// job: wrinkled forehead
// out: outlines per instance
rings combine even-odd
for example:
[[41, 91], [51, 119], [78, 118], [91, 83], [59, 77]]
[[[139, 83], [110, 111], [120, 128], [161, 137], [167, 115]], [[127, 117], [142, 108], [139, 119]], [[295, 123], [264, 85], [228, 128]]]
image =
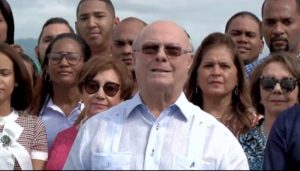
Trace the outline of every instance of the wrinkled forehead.
[[146, 42], [158, 43], [163, 44], [169, 43], [176, 44], [180, 45], [184, 47], [190, 47], [189, 39], [183, 29], [179, 26], [174, 23], [166, 22], [161, 22], [157, 23], [151, 24], [144, 28], [139, 36], [140, 36], [139, 43], [141, 45]]

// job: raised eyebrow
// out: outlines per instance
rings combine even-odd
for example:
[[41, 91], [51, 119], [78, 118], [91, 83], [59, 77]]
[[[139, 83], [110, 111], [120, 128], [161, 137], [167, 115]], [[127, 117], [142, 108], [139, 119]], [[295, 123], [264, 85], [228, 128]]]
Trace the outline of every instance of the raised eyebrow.
[[125, 43], [127, 41], [123, 40], [119, 40], [121, 39], [117, 40], [114, 40], [115, 43]]
[[42, 36], [42, 40], [49, 39], [54, 39], [56, 37], [52, 35], [47, 35], [43, 37]]
[[213, 64], [214, 66], [215, 62], [213, 61], [210, 60], [206, 61], [202, 61], [200, 65], [211, 64]]
[[87, 17], [91, 15], [101, 15], [106, 13], [102, 11], [94, 11], [92, 12], [88, 12], [80, 14], [79, 13], [79, 17]]
[[273, 23], [277, 21], [276, 19], [272, 18], [267, 18], [262, 22], [268, 23], [272, 22]]
[[231, 33], [241, 33], [243, 31], [234, 29], [229, 32]]
[[88, 17], [90, 15], [87, 13], [81, 13], [83, 14], [79, 14], [78, 17], [80, 18], [84, 17]]
[[166, 43], [165, 46], [169, 46], [182, 47], [182, 45], [178, 43]]
[[247, 35], [251, 35], [256, 36], [257, 35], [256, 32], [250, 31], [246, 31], [245, 34]]

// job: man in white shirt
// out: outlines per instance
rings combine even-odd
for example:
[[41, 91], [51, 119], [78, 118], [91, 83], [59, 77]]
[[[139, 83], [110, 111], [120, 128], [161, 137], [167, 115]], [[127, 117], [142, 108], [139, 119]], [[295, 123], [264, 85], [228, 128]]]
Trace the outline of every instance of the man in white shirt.
[[188, 101], [183, 92], [183, 87], [187, 78], [189, 69], [192, 63], [192, 46], [187, 35], [182, 28], [175, 23], [168, 21], [157, 21], [145, 27], [133, 42], [133, 59], [139, 91], [133, 98], [89, 119], [80, 129], [65, 165], [63, 169], [98, 170], [106, 169], [110, 170], [117, 169], [148, 169], [152, 170], [175, 169], [182, 169], [244, 170], [249, 169], [246, 157], [238, 141], [228, 129], [210, 115]]

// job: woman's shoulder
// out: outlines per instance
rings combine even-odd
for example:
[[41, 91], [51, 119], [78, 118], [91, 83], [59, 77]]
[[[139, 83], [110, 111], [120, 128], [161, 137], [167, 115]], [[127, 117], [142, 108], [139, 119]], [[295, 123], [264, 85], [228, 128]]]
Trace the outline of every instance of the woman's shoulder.
[[37, 124], [42, 124], [42, 121], [40, 120], [38, 116], [34, 115], [32, 115], [30, 114], [25, 111], [15, 111], [18, 115], [17, 123], [18, 122], [23, 124], [21, 125], [26, 124], [32, 124], [36, 125]]

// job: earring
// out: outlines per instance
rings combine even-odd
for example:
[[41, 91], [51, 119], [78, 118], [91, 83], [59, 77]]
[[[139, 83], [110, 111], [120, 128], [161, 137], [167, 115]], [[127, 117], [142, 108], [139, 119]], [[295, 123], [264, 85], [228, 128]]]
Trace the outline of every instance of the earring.
[[239, 90], [237, 86], [235, 86], [234, 90], [234, 94], [237, 95], [239, 94]]
[[51, 82], [51, 78], [50, 78], [49, 74], [45, 74], [44, 80], [48, 82]]
[[196, 86], [195, 90], [195, 94], [198, 94], [198, 86]]

